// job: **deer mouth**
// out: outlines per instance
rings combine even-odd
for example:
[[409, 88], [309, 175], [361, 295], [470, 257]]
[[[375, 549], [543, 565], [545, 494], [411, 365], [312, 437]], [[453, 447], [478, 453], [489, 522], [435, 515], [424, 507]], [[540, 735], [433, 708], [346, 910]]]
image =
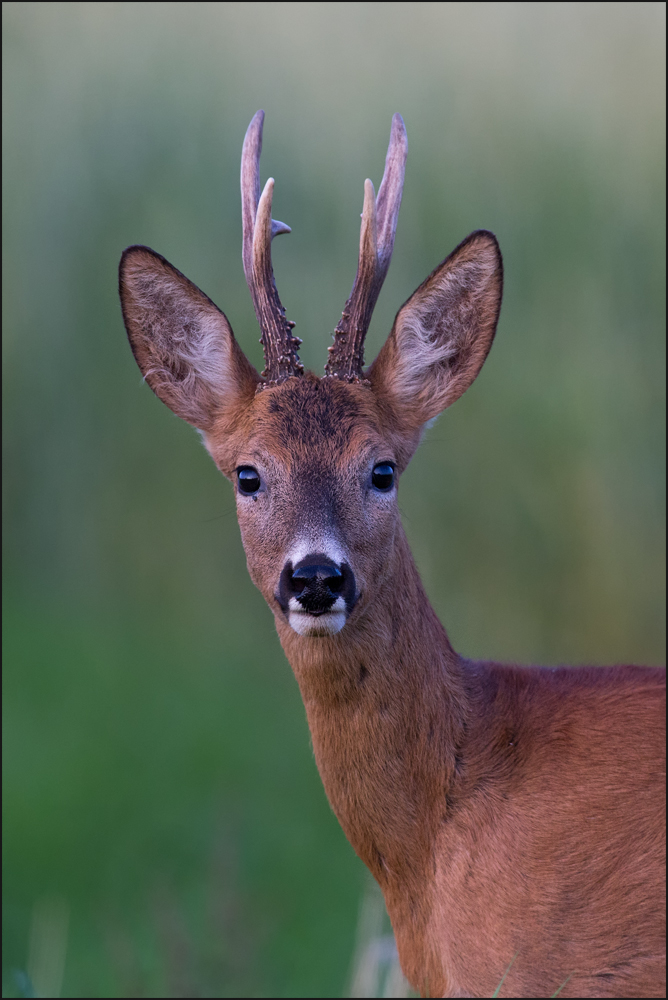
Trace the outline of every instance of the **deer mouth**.
[[294, 597], [290, 599], [288, 613], [288, 621], [292, 629], [300, 635], [305, 636], [322, 636], [335, 634], [343, 628], [347, 620], [348, 612], [343, 598], [339, 596], [325, 609], [309, 610], [303, 606], [301, 602]]

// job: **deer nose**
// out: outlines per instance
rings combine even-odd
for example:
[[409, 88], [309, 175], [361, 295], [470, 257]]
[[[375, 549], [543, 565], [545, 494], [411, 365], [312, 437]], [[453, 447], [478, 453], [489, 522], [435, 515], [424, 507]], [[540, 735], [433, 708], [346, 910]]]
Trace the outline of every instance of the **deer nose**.
[[305, 611], [314, 615], [321, 615], [331, 610], [340, 596], [349, 610], [354, 600], [355, 586], [352, 570], [344, 563], [340, 566], [321, 554], [315, 554], [304, 558], [295, 566], [289, 561], [282, 571], [279, 586], [278, 601], [285, 612], [290, 609]]

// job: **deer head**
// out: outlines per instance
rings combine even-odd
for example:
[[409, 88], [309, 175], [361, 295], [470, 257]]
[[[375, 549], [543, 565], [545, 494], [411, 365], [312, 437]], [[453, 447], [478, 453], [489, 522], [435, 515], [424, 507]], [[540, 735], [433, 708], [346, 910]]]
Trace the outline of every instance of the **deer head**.
[[271, 264], [271, 239], [290, 228], [270, 218], [274, 180], [269, 179], [260, 195], [259, 166], [264, 113], [254, 116], [244, 140], [241, 173], [244, 267], [262, 336], [266, 368], [260, 376], [238, 346], [227, 318], [197, 286], [147, 246], [132, 246], [123, 253], [120, 268], [120, 291], [124, 321], [135, 358], [149, 386], [172, 411], [198, 429], [216, 465], [235, 486], [238, 516], [251, 577], [268, 602], [281, 631], [288, 627], [301, 637], [321, 637], [353, 628], [393, 572], [393, 554], [400, 525], [396, 488], [426, 426], [472, 384], [488, 354], [495, 332], [502, 294], [502, 261], [496, 238], [486, 230], [472, 233], [437, 267], [398, 312], [391, 333], [372, 366], [363, 370], [363, 345], [371, 314], [390, 263], [402, 191], [407, 145], [402, 116], [394, 115], [383, 179], [377, 197], [370, 179], [366, 181], [357, 276], [336, 331], [323, 378], [304, 371], [297, 354], [299, 344], [278, 297]]

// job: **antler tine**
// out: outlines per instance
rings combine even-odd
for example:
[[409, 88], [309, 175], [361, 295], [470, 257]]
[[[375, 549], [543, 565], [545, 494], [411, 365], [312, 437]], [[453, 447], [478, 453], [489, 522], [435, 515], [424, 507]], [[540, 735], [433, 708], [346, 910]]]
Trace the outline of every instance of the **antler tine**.
[[264, 113], [261, 109], [254, 116], [247, 130], [242, 150], [241, 171], [242, 223], [243, 234], [242, 255], [244, 271], [260, 328], [266, 367], [262, 374], [267, 381], [260, 385], [277, 384], [294, 375], [302, 375], [303, 369], [296, 350], [301, 341], [292, 335], [293, 322], [287, 320], [276, 288], [271, 260], [271, 241], [274, 236], [292, 231], [287, 225], [271, 219], [271, 212], [274, 180], [270, 177], [260, 197], [259, 165], [262, 143]]
[[242, 222], [243, 238], [242, 257], [245, 276], [252, 293], [253, 272], [252, 267], [252, 249], [255, 221], [260, 194], [259, 165], [262, 146], [262, 136], [264, 117], [264, 111], [260, 110], [254, 116], [247, 130], [242, 148], [241, 171]]
[[382, 273], [381, 283], [387, 274], [392, 254], [403, 188], [408, 147], [406, 130], [401, 114], [393, 115], [390, 139], [383, 178], [378, 193], [376, 206], [379, 220], [379, 254]]
[[349, 381], [359, 381], [362, 377], [364, 341], [374, 307], [390, 264], [403, 188], [407, 150], [407, 136], [402, 116], [396, 113], [392, 120], [391, 132], [383, 177], [377, 198], [370, 180], [365, 180], [365, 193], [360, 238], [358, 268], [352, 291], [334, 334], [334, 343], [329, 349], [330, 356], [325, 367], [325, 374]]

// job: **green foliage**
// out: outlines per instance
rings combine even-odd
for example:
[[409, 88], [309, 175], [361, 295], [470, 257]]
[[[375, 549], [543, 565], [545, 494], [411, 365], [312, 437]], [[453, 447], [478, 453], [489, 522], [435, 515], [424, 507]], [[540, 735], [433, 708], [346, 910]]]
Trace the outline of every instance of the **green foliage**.
[[[224, 308], [245, 351], [259, 365], [258, 333], [242, 272], [238, 171], [243, 130], [259, 106], [267, 111], [262, 177], [276, 176], [275, 213], [294, 228], [273, 253], [282, 300], [303, 341], [302, 360], [318, 371], [354, 276], [364, 177], [380, 180], [392, 112], [402, 112], [410, 135], [407, 178], [393, 262], [369, 335], [368, 357], [377, 351], [398, 307], [433, 267], [473, 228], [494, 230], [504, 252], [506, 289], [497, 340], [478, 382], [429, 433], [400, 487], [405, 523], [430, 596], [463, 654], [543, 662], [663, 661], [663, 5], [654, 3], [546, 4], [317, 3], [187, 4], [4, 3], [4, 452], [5, 572], [4, 996], [18, 995], [13, 968], [58, 979], [54, 942], [65, 940], [64, 996], [337, 996], [346, 988], [363, 873], [329, 809], [314, 765], [302, 706], [267, 610], [248, 578], [229, 491], [191, 430], [171, 415], [142, 383], [126, 342], [116, 294], [116, 266], [125, 245], [144, 242], [162, 253]], [[65, 900], [69, 918], [44, 917]]]

